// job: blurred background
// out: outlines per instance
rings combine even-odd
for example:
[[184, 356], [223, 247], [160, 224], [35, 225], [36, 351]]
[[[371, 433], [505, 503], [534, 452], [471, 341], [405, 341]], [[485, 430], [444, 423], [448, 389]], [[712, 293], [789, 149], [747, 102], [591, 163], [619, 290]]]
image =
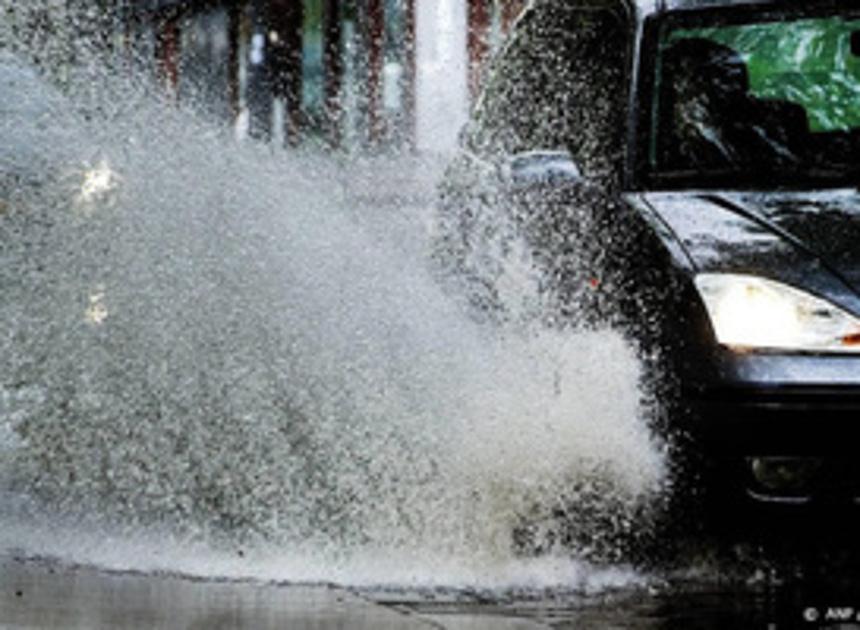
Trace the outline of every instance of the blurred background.
[[117, 64], [132, 63], [155, 75], [167, 98], [192, 100], [233, 128], [240, 139], [250, 137], [294, 147], [315, 146], [351, 151], [382, 151], [408, 148], [440, 153], [451, 147], [476, 95], [488, 61], [523, 8], [526, 0], [32, 0], [7, 4], [5, 22], [9, 41], [43, 38], [42, 42], [26, 41], [28, 49], [42, 56], [34, 61], [61, 83], [68, 68], [79, 65], [80, 41], [86, 41]]

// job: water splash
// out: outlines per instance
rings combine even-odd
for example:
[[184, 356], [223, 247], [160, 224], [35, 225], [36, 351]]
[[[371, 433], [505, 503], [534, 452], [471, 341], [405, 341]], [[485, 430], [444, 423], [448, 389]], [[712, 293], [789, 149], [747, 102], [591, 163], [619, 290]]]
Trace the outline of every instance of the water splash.
[[[430, 583], [588, 582], [583, 566], [563, 558], [606, 554], [619, 535], [646, 527], [640, 520], [663, 479], [662, 454], [641, 417], [638, 361], [620, 336], [608, 331], [573, 334], [526, 325], [504, 328], [473, 322], [428, 272], [425, 232], [436, 165], [401, 156], [364, 162], [339, 157], [291, 154], [252, 144], [236, 145], [225, 130], [193, 112], [147, 96], [147, 82], [101, 80], [107, 91], [88, 117], [76, 115], [81, 102], [55, 94], [19, 57], [0, 57], [0, 91], [15, 96], [0, 103], [0, 138], [13, 138], [0, 152], [0, 460], [4, 521], [1, 545], [118, 567], [366, 583], [408, 579]], [[112, 533], [125, 541], [116, 556], [86, 542], [88, 529]], [[543, 561], [519, 557], [517, 536], [542, 541]], [[181, 541], [152, 543], [155, 531]], [[32, 521], [49, 515], [51, 526], [35, 529]], [[196, 543], [192, 556], [169, 552]], [[395, 204], [385, 201], [389, 190], [399, 190]]]

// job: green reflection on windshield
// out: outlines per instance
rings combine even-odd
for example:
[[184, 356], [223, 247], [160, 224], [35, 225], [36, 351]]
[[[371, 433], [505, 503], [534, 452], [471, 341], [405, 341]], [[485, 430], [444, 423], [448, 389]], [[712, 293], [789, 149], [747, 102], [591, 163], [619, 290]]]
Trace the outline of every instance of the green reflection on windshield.
[[774, 22], [679, 30], [672, 33], [665, 45], [687, 38], [705, 38], [730, 47], [742, 55], [748, 68], [751, 94], [762, 99], [791, 101], [806, 108], [811, 132], [846, 131], [860, 127], [860, 59], [851, 52], [851, 33], [860, 30], [860, 20], [848, 20], [838, 17], [807, 19], [790, 22]]

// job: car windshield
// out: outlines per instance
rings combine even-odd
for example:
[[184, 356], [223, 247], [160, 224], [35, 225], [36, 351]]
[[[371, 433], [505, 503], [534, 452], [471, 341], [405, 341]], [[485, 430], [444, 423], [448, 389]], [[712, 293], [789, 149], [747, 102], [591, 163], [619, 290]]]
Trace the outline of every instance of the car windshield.
[[647, 160], [651, 179], [667, 185], [766, 187], [784, 186], [856, 184], [860, 152], [860, 13], [845, 9], [825, 14], [726, 12], [703, 12], [668, 19], [659, 30]]

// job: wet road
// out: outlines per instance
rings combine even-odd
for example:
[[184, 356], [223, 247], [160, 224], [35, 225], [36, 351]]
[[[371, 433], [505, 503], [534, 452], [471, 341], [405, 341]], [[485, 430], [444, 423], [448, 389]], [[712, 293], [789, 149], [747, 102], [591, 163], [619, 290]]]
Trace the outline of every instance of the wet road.
[[378, 630], [447, 628], [453, 630], [505, 629], [522, 630], [548, 627], [528, 610], [523, 616], [507, 610], [471, 610], [468, 604], [441, 603], [437, 607], [428, 601], [417, 607], [413, 602], [389, 600], [377, 602], [366, 595], [325, 585], [280, 585], [243, 582], [194, 581], [177, 577], [103, 573], [90, 569], [65, 568], [39, 562], [8, 559], [0, 562], [0, 628], [201, 628], [287, 628], [325, 630], [347, 628], [359, 630]]
[[9, 558], [0, 560], [0, 628], [158, 629], [163, 628], [259, 628], [389, 630], [397, 629], [500, 630], [552, 629], [557, 630], [681, 630], [827, 628], [842, 630], [860, 628], [860, 597], [854, 597], [856, 581], [843, 574], [841, 583], [833, 574], [828, 580], [778, 579], [761, 578], [742, 584], [714, 581], [603, 592], [597, 595], [547, 593], [508, 597], [469, 592], [427, 592], [352, 590], [323, 584], [309, 585], [195, 580], [176, 576], [106, 573], [91, 568], [62, 566], [50, 562]]

